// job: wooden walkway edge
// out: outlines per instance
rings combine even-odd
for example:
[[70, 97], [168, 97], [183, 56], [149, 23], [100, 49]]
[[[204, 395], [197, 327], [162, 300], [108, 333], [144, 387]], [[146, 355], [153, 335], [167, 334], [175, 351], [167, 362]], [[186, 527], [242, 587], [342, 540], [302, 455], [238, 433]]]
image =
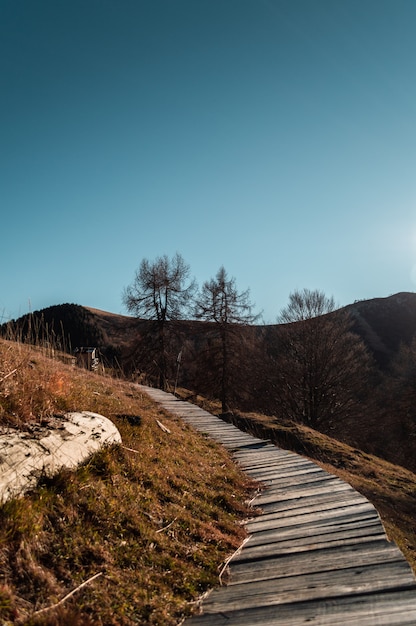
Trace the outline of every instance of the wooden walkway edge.
[[309, 460], [245, 433], [200, 408], [160, 390], [141, 386], [141, 390], [168, 411], [182, 418], [185, 422], [224, 445], [247, 474], [266, 486], [254, 504], [262, 509], [262, 514], [247, 522], [246, 527], [250, 538], [229, 565], [229, 585], [213, 590], [203, 602], [201, 614], [185, 620], [185, 626], [298, 626], [302, 625], [329, 626], [416, 626], [416, 580], [409, 565], [396, 545], [388, 541], [377, 511], [366, 499], [345, 482], [323, 470]]

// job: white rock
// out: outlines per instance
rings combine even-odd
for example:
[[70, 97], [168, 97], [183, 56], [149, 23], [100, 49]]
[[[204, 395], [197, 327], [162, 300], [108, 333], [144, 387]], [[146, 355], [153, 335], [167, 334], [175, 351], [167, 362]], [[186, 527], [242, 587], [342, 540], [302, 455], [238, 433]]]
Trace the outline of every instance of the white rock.
[[12, 497], [20, 496], [28, 489], [34, 486], [42, 474], [50, 476], [62, 468], [72, 469], [76, 467], [93, 453], [108, 445], [121, 442], [121, 437], [117, 428], [107, 417], [94, 413], [85, 411], [69, 413], [63, 419], [55, 418], [53, 425], [45, 427], [36, 427], [34, 432], [25, 432], [13, 429], [9, 429], [0, 431], [0, 502], [4, 502]]

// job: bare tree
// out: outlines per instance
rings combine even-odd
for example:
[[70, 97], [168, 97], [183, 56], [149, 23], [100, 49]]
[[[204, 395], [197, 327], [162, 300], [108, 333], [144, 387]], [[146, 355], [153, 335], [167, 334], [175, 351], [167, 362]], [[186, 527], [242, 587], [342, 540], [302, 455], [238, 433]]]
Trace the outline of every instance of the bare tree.
[[296, 291], [290, 294], [289, 299], [289, 303], [281, 312], [278, 319], [278, 323], [290, 323], [315, 318], [331, 312], [335, 310], [335, 302], [332, 296], [328, 297], [322, 292], [318, 290], [312, 290], [304, 289], [301, 291]]
[[283, 324], [279, 332], [277, 366], [277, 391], [282, 409], [287, 417], [314, 427], [322, 423], [329, 425], [332, 420], [345, 418], [355, 411], [367, 384], [370, 367], [370, 358], [362, 341], [351, 329], [351, 323], [348, 314], [336, 310], [333, 298], [327, 298], [323, 292], [304, 289], [302, 292], [296, 291], [290, 295], [288, 306], [282, 310], [278, 321]]
[[158, 340], [157, 359], [159, 378], [159, 386], [163, 389], [167, 388], [166, 328], [167, 322], [180, 319], [188, 314], [190, 305], [196, 288], [195, 282], [190, 276], [190, 267], [177, 252], [170, 260], [166, 255], [158, 257], [153, 261], [146, 259], [142, 260], [132, 283], [124, 290], [123, 301], [128, 311], [139, 317], [150, 320], [154, 320], [156, 324]]
[[219, 331], [221, 362], [220, 387], [221, 387], [220, 395], [222, 406], [222, 412], [226, 413], [229, 409], [230, 375], [230, 340], [239, 325], [255, 323], [259, 316], [252, 313], [253, 306], [250, 302], [249, 290], [238, 292], [234, 278], [229, 278], [225, 269], [222, 265], [214, 278], [204, 283], [197, 299], [195, 311], [196, 317], [201, 320], [212, 321], [217, 325]]

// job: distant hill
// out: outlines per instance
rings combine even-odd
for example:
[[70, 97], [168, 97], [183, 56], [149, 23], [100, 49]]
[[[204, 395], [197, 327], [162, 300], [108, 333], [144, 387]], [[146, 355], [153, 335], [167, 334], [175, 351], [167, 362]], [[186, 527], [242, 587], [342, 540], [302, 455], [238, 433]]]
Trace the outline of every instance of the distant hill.
[[75, 304], [62, 304], [53, 306], [27, 314], [15, 320], [8, 322], [0, 327], [3, 336], [7, 336], [36, 344], [52, 343], [65, 351], [70, 352], [79, 345], [97, 345], [103, 341], [94, 317], [86, 308]]
[[358, 301], [343, 308], [351, 315], [354, 322], [353, 330], [360, 335], [380, 366], [384, 368], [388, 366], [402, 343], [410, 344], [416, 333], [416, 293], [410, 292], [403, 292], [389, 297]]
[[[352, 321], [352, 330], [361, 338], [380, 369], [386, 371], [403, 343], [409, 345], [416, 334], [416, 293], [410, 292], [403, 292], [388, 297], [357, 301], [338, 310], [348, 313]], [[241, 328], [242, 332], [256, 336], [258, 340], [266, 340], [273, 337], [279, 328], [279, 324], [274, 325], [260, 325]], [[196, 323], [183, 322], [184, 326], [189, 325], [189, 330], [196, 331]]]
[[[67, 303], [46, 308], [29, 314], [0, 326], [0, 332], [2, 336], [18, 337], [35, 343], [48, 340], [57, 342], [66, 351], [71, 352], [77, 347], [90, 345], [98, 348], [109, 363], [116, 359], [120, 365], [128, 367], [139, 341], [153, 327], [151, 322], [132, 317]], [[404, 292], [389, 297], [358, 301], [341, 309], [349, 313], [353, 321], [353, 329], [362, 339], [379, 366], [383, 369], [387, 368], [402, 343], [409, 344], [416, 333], [416, 293]], [[171, 323], [175, 328], [177, 338], [176, 347], [179, 351], [185, 339], [191, 343], [200, 343], [204, 335], [212, 330], [213, 325], [208, 323], [185, 320], [180, 322]], [[278, 325], [242, 327], [241, 332], [253, 338], [253, 334], [261, 341], [271, 337]]]
[[[355, 302], [343, 308], [351, 317], [353, 331], [361, 337], [374, 360], [373, 376], [368, 380], [368, 396], [349, 420], [335, 420], [330, 424], [319, 424], [319, 430], [337, 439], [415, 470], [416, 464], [416, 402], [416, 380], [411, 379], [412, 372], [401, 379], [389, 370], [402, 344], [409, 345], [416, 334], [416, 293], [399, 293], [388, 297]], [[158, 344], [157, 329], [154, 322], [73, 304], [63, 304], [37, 311], [0, 326], [0, 335], [12, 339], [18, 339], [39, 344], [51, 344], [67, 352], [73, 352], [76, 347], [91, 346], [98, 348], [105, 366], [116, 369], [134, 380], [157, 386], [158, 376], [155, 348]], [[283, 419], [276, 378], [275, 348], [281, 327], [277, 325], [240, 326], [229, 352], [232, 393], [231, 404], [236, 411], [257, 412]], [[185, 320], [169, 323], [166, 347], [166, 359], [169, 365], [168, 377], [173, 387], [176, 382], [182, 387], [208, 398], [218, 398], [220, 360], [215, 352], [218, 341], [217, 327], [214, 323]]]
[[[387, 368], [403, 342], [409, 345], [416, 333], [416, 293], [410, 292], [402, 292], [391, 296], [359, 301], [346, 306], [341, 309], [349, 313], [353, 321], [352, 330], [360, 336], [380, 367]], [[145, 329], [146, 322], [128, 316], [118, 315], [95, 309], [89, 308], [88, 310], [95, 318], [97, 326], [110, 344], [116, 344], [120, 347], [131, 349], [135, 339], [134, 334]], [[192, 321], [184, 321], [176, 324], [183, 332], [197, 335], [209, 328], [212, 324]], [[262, 325], [253, 327], [258, 330], [258, 336], [263, 336]]]
[[129, 328], [137, 322], [132, 318], [115, 315], [73, 304], [66, 303], [49, 307], [23, 316], [0, 326], [0, 333], [4, 338], [16, 339], [35, 344], [50, 344], [68, 353], [73, 353], [76, 348], [91, 346], [99, 348], [102, 357], [109, 366], [115, 359], [119, 358], [126, 341], [130, 342], [133, 334]]

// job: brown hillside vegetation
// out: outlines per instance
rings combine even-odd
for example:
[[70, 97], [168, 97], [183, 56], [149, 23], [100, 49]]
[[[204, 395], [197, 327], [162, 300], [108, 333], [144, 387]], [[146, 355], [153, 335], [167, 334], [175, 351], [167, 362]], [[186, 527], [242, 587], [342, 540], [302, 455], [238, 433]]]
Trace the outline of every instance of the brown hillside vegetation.
[[[353, 332], [364, 344], [373, 365], [363, 377], [355, 376], [363, 382], [361, 393], [354, 399], [354, 404], [340, 420], [337, 409], [328, 419], [320, 419], [313, 427], [351, 446], [416, 471], [416, 341], [416, 293], [400, 293], [390, 297], [357, 302], [340, 310], [350, 315]], [[66, 304], [38, 311], [0, 327], [3, 336], [63, 347], [93, 345], [99, 348], [106, 369], [138, 381], [157, 386], [159, 377], [157, 361], [158, 331], [154, 322], [70, 304]], [[236, 411], [252, 411], [268, 415], [279, 421], [287, 418], [281, 383], [282, 346], [279, 337], [283, 328], [281, 324], [269, 325], [234, 325], [230, 334], [229, 363], [230, 407]], [[218, 350], [218, 333], [214, 323], [189, 320], [168, 322], [165, 350], [169, 384], [172, 391], [176, 383], [212, 399], [219, 398], [221, 382], [221, 356]], [[181, 357], [180, 368], [177, 360], [179, 353]], [[348, 370], [343, 374], [348, 381]], [[289, 362], [286, 372], [292, 370]], [[290, 393], [285, 397], [290, 403]]]
[[[159, 410], [131, 383], [77, 369], [62, 362], [55, 350], [53, 361], [45, 354], [48, 350], [0, 340], [0, 421], [4, 427], [32, 430], [55, 414], [77, 409], [91, 410], [109, 416], [120, 429], [125, 447], [117, 446], [95, 455], [76, 472], [62, 472], [54, 478], [42, 477], [37, 488], [22, 498], [3, 504], [0, 510], [0, 619], [6, 624], [176, 624], [194, 609], [198, 596], [218, 581], [218, 567], [242, 541], [244, 531], [238, 523], [248, 512], [245, 500], [253, 487], [218, 446], [196, 434], [179, 420]], [[416, 571], [416, 536], [413, 523], [416, 513], [416, 476], [410, 472], [299, 424], [256, 413], [235, 413], [227, 416], [241, 427], [313, 459], [349, 482], [372, 501], [380, 513], [390, 538], [396, 541]], [[182, 392], [183, 396], [217, 413], [220, 406], [190, 392]], [[100, 574], [55, 609], [54, 604], [97, 574]], [[156, 420], [168, 426], [170, 433], [163, 431]]]
[[[18, 428], [32, 433], [55, 414], [80, 409], [103, 413], [116, 424], [123, 438], [123, 445], [109, 448], [93, 456], [77, 472], [61, 471], [56, 477], [41, 477], [38, 487], [24, 497], [6, 502], [0, 508], [0, 623], [37, 625], [118, 624], [176, 625], [183, 616], [192, 613], [199, 595], [218, 582], [218, 567], [240, 544], [244, 537], [243, 528], [238, 523], [248, 512], [246, 500], [254, 487], [235, 466], [222, 448], [196, 434], [179, 420], [162, 413], [132, 384], [78, 369], [46, 356], [42, 349], [0, 340], [0, 423], [3, 428]], [[96, 578], [56, 608], [47, 610], [84, 582], [99, 574]], [[168, 426], [169, 434], [159, 427], [158, 421]]]
[[[315, 425], [319, 430], [352, 446], [416, 471], [416, 401], [413, 396], [416, 383], [412, 374], [416, 360], [416, 345], [413, 354], [408, 353], [405, 367], [402, 352], [409, 347], [416, 332], [416, 293], [400, 293], [389, 297], [357, 302], [344, 308], [352, 320], [352, 329], [363, 342], [373, 360], [373, 370], [366, 380], [366, 395], [358, 399], [354, 411], [342, 419], [333, 418]], [[157, 385], [158, 375], [155, 351], [157, 344], [157, 330], [153, 322], [79, 306], [67, 304], [36, 312], [1, 328], [3, 334], [18, 335], [29, 341], [34, 333], [56, 339], [57, 343], [65, 346], [94, 345], [100, 348], [104, 365], [135, 380]], [[231, 340], [229, 353], [230, 365], [231, 406], [234, 410], [259, 412], [281, 419], [287, 418], [279, 396], [279, 336], [281, 325], [240, 325]], [[218, 397], [221, 367], [216, 346], [217, 332], [213, 323], [185, 320], [168, 323], [166, 353], [170, 385], [173, 390], [177, 378], [179, 384], [212, 399]], [[177, 359], [179, 352], [182, 358], [178, 369]], [[396, 366], [398, 358], [401, 362], [401, 370]]]
[[[340, 419], [336, 409], [328, 419], [319, 420], [314, 428], [351, 446], [416, 471], [416, 341], [416, 293], [400, 293], [389, 297], [357, 302], [340, 310], [351, 316], [352, 332], [363, 342], [373, 365], [362, 378], [357, 374], [355, 379], [363, 381], [362, 390], [354, 400], [354, 406]], [[122, 374], [132, 380], [157, 386], [159, 377], [157, 361], [158, 332], [154, 322], [70, 304], [66, 304], [38, 311], [0, 327], [3, 336], [65, 347], [92, 345], [98, 347], [107, 370]], [[282, 325], [234, 325], [229, 348], [229, 364], [230, 404], [232, 411], [259, 412], [281, 420], [286, 420], [286, 408], [281, 397], [281, 363], [282, 347], [279, 343]], [[172, 391], [176, 383], [212, 399], [218, 398], [221, 384], [221, 360], [218, 348], [218, 333], [214, 323], [189, 320], [168, 322], [165, 350], [169, 384]], [[179, 353], [181, 357], [180, 368], [177, 360]], [[348, 370], [343, 374], [348, 381]], [[290, 362], [285, 371], [291, 371]], [[285, 399], [290, 401], [290, 392]]]
[[384, 298], [375, 298], [371, 300], [359, 301], [345, 307], [345, 310], [351, 314], [354, 320], [355, 331], [363, 338], [366, 344], [375, 357], [377, 362], [384, 368], [388, 367], [403, 342], [409, 345], [416, 332], [416, 293], [408, 292], [403, 292]]

